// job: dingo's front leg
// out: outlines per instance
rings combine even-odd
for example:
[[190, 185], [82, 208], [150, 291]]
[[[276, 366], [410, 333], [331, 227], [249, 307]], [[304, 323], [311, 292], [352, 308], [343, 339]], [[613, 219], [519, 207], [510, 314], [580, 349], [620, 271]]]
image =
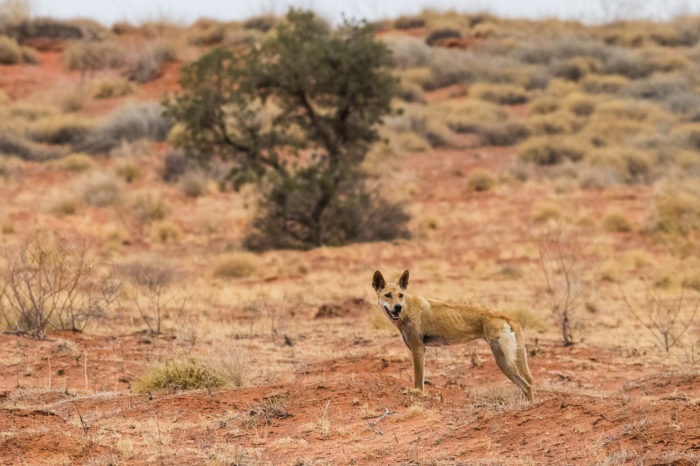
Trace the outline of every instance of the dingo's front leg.
[[425, 347], [422, 345], [418, 345], [411, 348], [413, 360], [414, 370], [414, 386], [416, 390], [423, 392], [424, 388], [424, 374], [425, 352]]

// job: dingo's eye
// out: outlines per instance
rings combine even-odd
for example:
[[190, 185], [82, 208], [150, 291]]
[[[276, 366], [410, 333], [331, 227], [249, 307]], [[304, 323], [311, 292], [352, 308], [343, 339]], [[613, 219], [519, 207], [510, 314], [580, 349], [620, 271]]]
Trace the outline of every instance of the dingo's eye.
[[392, 294], [390, 293], [386, 293], [385, 296], [387, 298], [391, 298], [392, 296]]
[[402, 294], [401, 292], [399, 295], [399, 298], [403, 298], [404, 296], [403, 292]]

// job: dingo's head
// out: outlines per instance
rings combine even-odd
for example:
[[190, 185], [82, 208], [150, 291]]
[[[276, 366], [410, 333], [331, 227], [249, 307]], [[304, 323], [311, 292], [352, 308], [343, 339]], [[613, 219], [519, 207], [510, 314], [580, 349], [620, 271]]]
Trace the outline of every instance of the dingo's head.
[[398, 321], [405, 306], [404, 300], [404, 296], [408, 283], [409, 271], [405, 270], [400, 277], [396, 284], [387, 284], [380, 271], [375, 272], [373, 278], [372, 285], [377, 294], [378, 302], [379, 306], [384, 310], [392, 321]]

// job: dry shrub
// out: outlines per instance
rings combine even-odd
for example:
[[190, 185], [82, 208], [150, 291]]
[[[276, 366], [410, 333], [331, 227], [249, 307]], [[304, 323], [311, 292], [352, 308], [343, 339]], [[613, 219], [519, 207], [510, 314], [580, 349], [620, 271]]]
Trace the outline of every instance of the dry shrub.
[[421, 28], [426, 26], [426, 21], [424, 18], [413, 16], [401, 16], [394, 21], [394, 27], [400, 30], [404, 29], [408, 29]]
[[82, 206], [82, 202], [78, 196], [72, 193], [58, 192], [50, 196], [50, 204], [47, 209], [54, 215], [61, 217], [77, 214]]
[[234, 278], [246, 278], [254, 275], [257, 271], [256, 258], [253, 254], [245, 253], [229, 253], [218, 259], [215, 263], [213, 273], [214, 277], [227, 279]]
[[388, 46], [392, 53], [393, 62], [395, 66], [402, 69], [426, 67], [430, 65], [432, 50], [423, 40], [410, 36], [395, 34], [389, 34], [382, 37], [383, 42]]
[[194, 198], [201, 196], [206, 192], [209, 180], [203, 171], [199, 170], [188, 170], [179, 179], [178, 184], [180, 189], [186, 196]]
[[606, 214], [602, 222], [602, 226], [605, 231], [616, 233], [622, 233], [631, 232], [633, 228], [631, 223], [625, 215], [620, 212], [611, 212]]
[[686, 123], [673, 128], [672, 133], [672, 137], [676, 145], [684, 149], [697, 151], [700, 150], [700, 123]]
[[623, 76], [617, 75], [588, 75], [581, 81], [581, 86], [584, 91], [595, 94], [619, 94], [629, 85], [629, 79]]
[[526, 124], [530, 134], [534, 136], [546, 135], [569, 134], [574, 132], [579, 129], [580, 124], [576, 117], [567, 112], [561, 111], [541, 115], [533, 115], [528, 118]]
[[628, 145], [640, 137], [655, 133], [657, 128], [656, 125], [646, 121], [623, 119], [613, 117], [599, 118], [596, 117], [597, 111], [580, 134], [597, 147], [618, 147]]
[[619, 183], [635, 184], [636, 183], [649, 183], [653, 180], [655, 156], [653, 152], [624, 147], [612, 147], [610, 148], [597, 149], [591, 152], [587, 159], [590, 165], [607, 169], [611, 171]]
[[545, 95], [531, 101], [529, 107], [529, 115], [536, 115], [553, 113], [561, 108], [561, 99], [549, 95]]
[[5, 65], [13, 65], [22, 63], [22, 50], [21, 48], [15, 39], [5, 36], [0, 35], [0, 64]]
[[162, 221], [154, 225], [152, 232], [153, 237], [158, 243], [165, 244], [178, 242], [182, 236], [182, 231], [179, 226], [172, 222], [168, 221]]
[[34, 234], [26, 239], [15, 249], [5, 249], [6, 265], [0, 273], [0, 315], [9, 331], [30, 335], [35, 338], [44, 338], [47, 329], [52, 327], [65, 330], [83, 330], [90, 320], [101, 316], [114, 302], [119, 287], [90, 256], [87, 246], [83, 242], [76, 245], [70, 243], [63, 238]]
[[114, 110], [100, 122], [96, 126], [87, 136], [84, 142], [78, 145], [79, 150], [91, 153], [108, 152], [124, 142], [131, 142], [141, 139], [149, 139], [159, 141], [165, 140], [172, 123], [164, 117], [160, 104], [153, 102], [142, 102], [136, 103], [132, 102], [123, 105]]
[[142, 237], [146, 227], [157, 221], [164, 220], [171, 210], [169, 205], [156, 193], [149, 191], [141, 191], [131, 195], [125, 205], [120, 205], [117, 212], [121, 220], [130, 230], [135, 235], [140, 238]]
[[679, 187], [668, 188], [658, 194], [655, 198], [655, 210], [652, 216], [652, 230], [661, 233], [673, 236], [687, 236], [694, 232], [700, 231], [700, 192], [696, 186], [677, 186]]
[[551, 202], [542, 202], [535, 205], [533, 209], [532, 217], [534, 222], [538, 223], [542, 223], [547, 222], [553, 220], [559, 220], [562, 216], [562, 212], [560, 207], [558, 204]]
[[8, 156], [14, 156], [23, 160], [32, 161], [45, 161], [60, 157], [63, 153], [57, 150], [48, 149], [40, 145], [27, 140], [12, 132], [5, 132], [0, 129], [0, 154]]
[[510, 84], [497, 84], [477, 83], [470, 87], [470, 95], [475, 98], [503, 105], [511, 105], [524, 103], [528, 101], [528, 92], [522, 87]]
[[106, 207], [114, 205], [118, 203], [122, 194], [122, 185], [118, 179], [112, 176], [102, 173], [94, 173], [83, 181], [82, 196], [82, 200], [88, 205], [96, 207]]
[[28, 131], [28, 137], [34, 141], [48, 144], [65, 145], [76, 145], [82, 143], [93, 128], [92, 122], [82, 117], [74, 116], [58, 116], [42, 119], [32, 124]]
[[442, 29], [437, 29], [430, 32], [425, 41], [428, 45], [432, 46], [438, 44], [438, 43], [447, 39], [462, 39], [462, 34], [458, 30], [450, 28], [440, 28]]
[[581, 117], [586, 117], [591, 115], [595, 110], [598, 102], [596, 98], [587, 94], [579, 92], [575, 92], [565, 96], [563, 103], [564, 107], [575, 115]]
[[572, 58], [557, 60], [551, 64], [550, 69], [554, 76], [568, 80], [578, 82], [591, 73], [595, 73], [601, 69], [602, 65], [600, 61], [591, 57], [576, 56]]
[[537, 165], [553, 165], [562, 163], [565, 161], [572, 161], [574, 162], [582, 160], [589, 149], [589, 145], [579, 139], [561, 136], [537, 136], [529, 139], [522, 143], [518, 147], [518, 157], [519, 161], [527, 163], [533, 163]]
[[210, 46], [220, 44], [223, 42], [226, 36], [226, 25], [219, 22], [208, 20], [200, 20], [195, 23], [192, 29], [187, 35], [187, 41], [190, 45], [199, 46]]
[[509, 119], [504, 122], [488, 123], [477, 126], [472, 132], [479, 136], [480, 141], [482, 144], [498, 146], [511, 146], [516, 144], [530, 136], [530, 131], [526, 125], [518, 121]]
[[129, 57], [126, 61], [126, 68], [124, 72], [125, 76], [131, 81], [142, 84], [156, 79], [163, 75], [163, 64], [176, 61], [177, 52], [175, 48], [172, 44], [165, 42], [161, 42], [149, 46], [135, 54]]
[[98, 70], [119, 68], [124, 65], [126, 55], [123, 47], [119, 42], [113, 41], [86, 41], [85, 40], [75, 42], [68, 46], [64, 52], [64, 58], [66, 66], [69, 70], [80, 71], [84, 73]]
[[184, 302], [180, 299], [179, 291], [172, 289], [178, 278], [178, 270], [171, 264], [157, 257], [146, 257], [131, 262], [119, 265], [115, 270], [130, 286], [125, 296], [138, 311], [144, 322], [152, 334], [160, 334], [162, 329], [162, 320], [168, 312], [181, 312]]
[[51, 162], [51, 166], [58, 168], [58, 169], [76, 173], [81, 173], [89, 171], [95, 168], [96, 164], [92, 157], [82, 153], [72, 153], [72, 154], [57, 160]]
[[496, 184], [496, 179], [490, 170], [484, 169], [475, 169], [470, 172], [468, 180], [468, 186], [471, 190], [479, 192], [491, 190]]
[[91, 81], [89, 85], [90, 93], [91, 96], [96, 99], [106, 99], [123, 97], [132, 94], [134, 91], [134, 87], [128, 80], [121, 78], [113, 78], [109, 79], [99, 79]]
[[260, 16], [252, 17], [243, 22], [243, 28], [248, 29], [258, 30], [262, 32], [267, 32], [273, 28], [280, 21], [277, 17], [273, 15], [262, 15]]
[[173, 360], [152, 368], [135, 381], [133, 388], [136, 393], [148, 393], [158, 391], [176, 392], [186, 390], [219, 388], [227, 385], [226, 381], [223, 376], [213, 369], [206, 363], [192, 359], [185, 360]]
[[129, 184], [133, 183], [141, 177], [141, 170], [139, 166], [134, 163], [126, 162], [118, 165], [115, 169], [115, 174]]
[[431, 80], [431, 71], [429, 67], [416, 67], [414, 68], [409, 68], [401, 71], [400, 76], [401, 82], [407, 85], [417, 85], [424, 89], [428, 88], [430, 84]]

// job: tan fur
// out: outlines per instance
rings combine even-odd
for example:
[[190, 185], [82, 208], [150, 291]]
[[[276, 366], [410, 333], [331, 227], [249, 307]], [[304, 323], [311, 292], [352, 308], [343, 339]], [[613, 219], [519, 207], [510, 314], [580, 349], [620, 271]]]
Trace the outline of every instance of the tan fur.
[[527, 399], [533, 402], [533, 380], [527, 362], [527, 354], [520, 325], [514, 320], [507, 316], [469, 305], [457, 305], [424, 298], [419, 296], [406, 294], [409, 273], [407, 269], [395, 284], [387, 284], [380, 272], [375, 272], [372, 285], [376, 292], [379, 306], [398, 329], [412, 354], [414, 369], [414, 381], [416, 390], [424, 391], [424, 366], [426, 346], [445, 345], [463, 343], [482, 338], [489, 344], [498, 366], [505, 375], [520, 388]]

